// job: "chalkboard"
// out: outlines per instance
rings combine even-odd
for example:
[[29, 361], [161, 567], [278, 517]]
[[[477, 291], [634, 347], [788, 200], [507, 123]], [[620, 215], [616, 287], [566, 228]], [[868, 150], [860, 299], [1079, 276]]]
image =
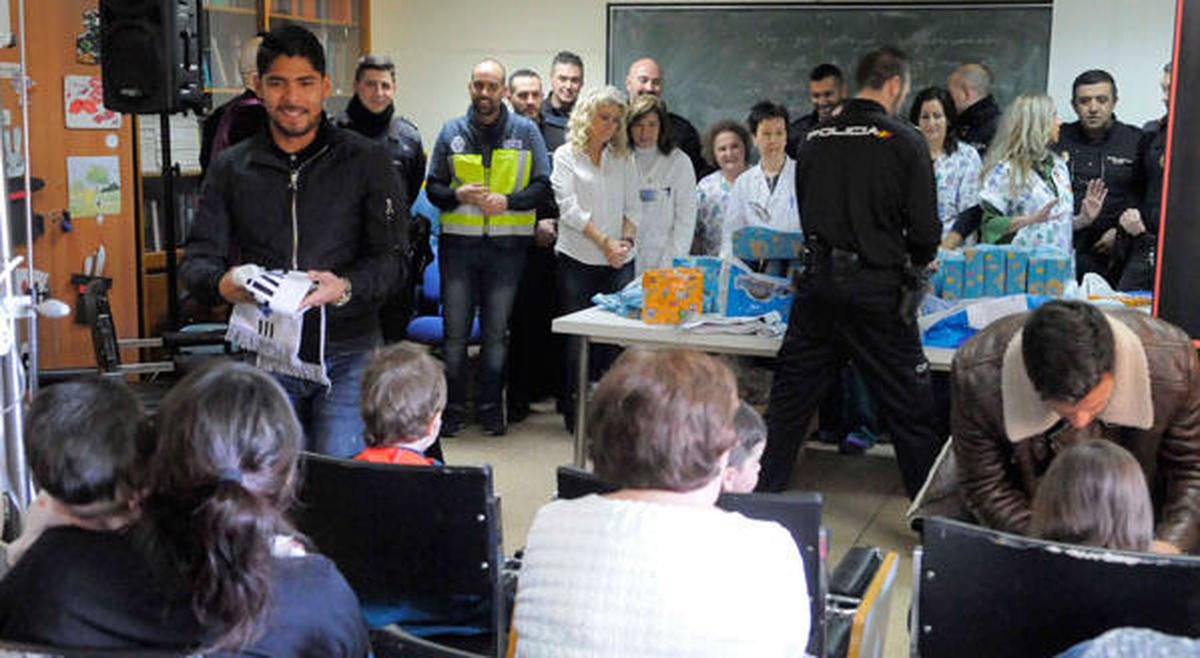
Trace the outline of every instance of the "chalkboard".
[[853, 94], [854, 68], [860, 56], [883, 45], [894, 45], [909, 53], [913, 93], [928, 85], [944, 85], [949, 74], [963, 62], [983, 62], [994, 72], [993, 92], [1002, 107], [1023, 92], [1045, 92], [1047, 83], [1051, 21], [1050, 3], [1023, 3], [1000, 5], [809, 5], [649, 5], [609, 4], [607, 70], [609, 82], [622, 89], [629, 65], [639, 57], [652, 56], [662, 67], [665, 80], [664, 98], [672, 111], [688, 118], [702, 132], [717, 120], [728, 117], [744, 121], [750, 107], [764, 97], [787, 106], [794, 117], [811, 111], [807, 89], [809, 71], [818, 64], [831, 61], [841, 67]]

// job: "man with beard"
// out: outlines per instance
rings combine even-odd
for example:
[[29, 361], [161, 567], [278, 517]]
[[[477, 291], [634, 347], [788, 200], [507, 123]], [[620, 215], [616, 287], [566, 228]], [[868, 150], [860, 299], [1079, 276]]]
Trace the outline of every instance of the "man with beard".
[[430, 201], [442, 211], [440, 222], [439, 259], [442, 289], [445, 336], [443, 350], [448, 388], [447, 406], [443, 414], [442, 436], [454, 436], [463, 430], [467, 415], [467, 343], [477, 303], [481, 333], [480, 371], [476, 391], [476, 417], [487, 434], [498, 436], [507, 433], [503, 392], [508, 326], [514, 300], [535, 230], [537, 210], [551, 194], [548, 159], [542, 135], [532, 121], [509, 111], [503, 101], [506, 94], [504, 66], [489, 58], [474, 67], [468, 87], [471, 103], [466, 115], [448, 121], [442, 128], [433, 149], [426, 190]]
[[[363, 425], [358, 409], [359, 385], [368, 352], [380, 343], [379, 304], [396, 283], [408, 216], [402, 186], [386, 150], [354, 133], [332, 128], [321, 107], [330, 90], [322, 45], [309, 30], [287, 24], [266, 34], [257, 54], [258, 90], [269, 119], [268, 129], [219, 153], [208, 170], [198, 216], [190, 232], [179, 276], [197, 301], [209, 304], [239, 304], [234, 317], [262, 302], [246, 288], [251, 284], [261, 295], [271, 271], [305, 272], [312, 285], [300, 303], [301, 319], [265, 317], [259, 328], [289, 326], [297, 340], [286, 342], [290, 358], [271, 350], [257, 349], [259, 366], [273, 373], [286, 391], [305, 429], [308, 450], [347, 458], [363, 450]], [[260, 336], [262, 348], [286, 343], [273, 332]]]
[[847, 89], [841, 69], [832, 63], [821, 63], [810, 72], [808, 87], [813, 110], [808, 114], [799, 117], [789, 125], [787, 155], [795, 159], [807, 132], [819, 123], [831, 117], [835, 109], [847, 97]]

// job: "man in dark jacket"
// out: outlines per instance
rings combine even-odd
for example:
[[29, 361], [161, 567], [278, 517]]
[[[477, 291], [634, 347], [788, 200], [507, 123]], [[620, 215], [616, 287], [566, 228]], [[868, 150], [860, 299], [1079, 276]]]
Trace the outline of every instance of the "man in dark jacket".
[[798, 117], [788, 126], [788, 136], [787, 155], [795, 159], [807, 133], [821, 121], [828, 119], [847, 96], [847, 91], [842, 70], [833, 63], [822, 63], [812, 69], [809, 76], [808, 88], [813, 109], [810, 113]]
[[379, 304], [396, 283], [408, 216], [400, 181], [385, 149], [352, 132], [335, 129], [326, 121], [321, 107], [331, 88], [321, 45], [308, 30], [289, 24], [271, 31], [258, 51], [259, 90], [269, 117], [269, 129], [224, 151], [215, 159], [206, 179], [200, 210], [187, 242], [180, 272], [182, 281], [200, 302], [211, 304], [256, 302], [234, 273], [238, 265], [256, 265], [264, 270], [305, 271], [313, 286], [305, 298], [298, 360], [319, 366], [322, 376], [307, 380], [259, 353], [259, 365], [272, 371], [288, 393], [305, 428], [309, 450], [347, 457], [361, 451], [363, 425], [358, 410], [359, 383], [368, 351], [380, 343]]
[[[419, 131], [416, 125], [404, 117], [396, 115], [393, 100], [396, 91], [395, 66], [389, 57], [374, 55], [367, 55], [359, 59], [355, 74], [354, 95], [348, 103], [345, 111], [333, 119], [334, 124], [341, 128], [347, 128], [386, 146], [392, 158], [392, 162], [404, 184], [406, 204], [411, 207], [421, 189], [425, 177], [426, 160]], [[413, 311], [415, 295], [414, 277], [401, 277], [400, 286], [389, 294], [381, 309], [380, 318], [384, 340], [390, 343], [404, 339], [407, 334], [407, 327]], [[412, 255], [406, 253], [406, 260], [411, 263]]]
[[1040, 480], [1057, 453], [1080, 441], [1111, 440], [1130, 450], [1141, 465], [1151, 489], [1157, 522], [1153, 550], [1171, 552], [1200, 550], [1200, 367], [1189, 337], [1172, 325], [1137, 312], [1104, 313], [1087, 303], [1054, 301], [1029, 314], [1010, 316], [992, 323], [957, 351], [952, 370], [952, 433], [961, 491], [968, 507], [983, 524], [1008, 532], [1025, 533], [1029, 530], [1032, 500]]
[[969, 63], [959, 67], [948, 78], [947, 85], [955, 104], [958, 115], [957, 137], [961, 141], [969, 144], [977, 150], [981, 157], [985, 156], [991, 142], [995, 135], [1001, 114], [1001, 109], [991, 93], [990, 88], [992, 78], [989, 70], [981, 64]]
[[914, 303], [923, 291], [923, 270], [936, 255], [941, 229], [936, 214], [936, 196], [931, 159], [923, 138], [909, 123], [894, 117], [908, 93], [910, 78], [907, 56], [893, 48], [884, 48], [865, 55], [857, 66], [858, 95], [844, 103], [840, 112], [807, 134], [796, 165], [796, 193], [804, 223], [806, 253], [805, 276], [797, 287], [786, 335], [780, 350], [768, 408], [768, 435], [758, 489], [764, 491], [785, 490], [811, 415], [847, 359], [860, 371], [892, 436], [904, 484], [910, 498], [916, 495], [937, 454], [938, 443], [931, 425], [933, 402], [928, 365], [921, 346]]
[[1099, 215], [1089, 224], [1077, 227], [1073, 238], [1076, 256], [1076, 273], [1080, 279], [1088, 272], [1100, 273], [1112, 286], [1117, 286], [1123, 266], [1118, 241], [1121, 216], [1127, 213], [1140, 217], [1140, 206], [1146, 178], [1138, 155], [1142, 134], [1136, 127], [1117, 121], [1114, 110], [1118, 100], [1116, 83], [1109, 73], [1101, 70], [1088, 70], [1076, 77], [1072, 87], [1072, 106], [1078, 117], [1077, 121], [1062, 125], [1057, 147], [1067, 159], [1075, 201], [1075, 213], [1079, 213], [1090, 183], [1095, 180], [1103, 181], [1106, 192]]
[[582, 60], [577, 54], [569, 51], [559, 51], [552, 61], [549, 81], [551, 92], [541, 104], [540, 115], [542, 120], [539, 124], [548, 152], [552, 156], [553, 152], [565, 142], [570, 114], [581, 90], [584, 80], [584, 68]]

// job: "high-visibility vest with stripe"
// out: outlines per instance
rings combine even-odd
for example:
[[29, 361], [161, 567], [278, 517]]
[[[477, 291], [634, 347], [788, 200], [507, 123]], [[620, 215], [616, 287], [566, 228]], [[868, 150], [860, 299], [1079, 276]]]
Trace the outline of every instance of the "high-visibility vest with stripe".
[[[485, 185], [490, 191], [507, 195], [524, 189], [530, 181], [532, 154], [527, 150], [505, 148], [492, 150], [490, 168], [483, 166], [482, 155], [477, 153], [451, 154], [449, 160], [452, 189], [473, 183]], [[441, 230], [444, 234], [467, 236], [533, 236], [536, 220], [535, 210], [510, 210], [500, 213], [486, 216], [479, 206], [461, 204], [440, 216]]]

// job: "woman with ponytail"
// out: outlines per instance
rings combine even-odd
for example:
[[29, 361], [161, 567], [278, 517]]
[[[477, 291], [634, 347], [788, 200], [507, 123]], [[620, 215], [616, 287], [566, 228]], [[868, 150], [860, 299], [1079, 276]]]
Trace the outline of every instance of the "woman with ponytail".
[[268, 376], [246, 364], [220, 362], [189, 375], [163, 400], [159, 413], [158, 445], [150, 464], [150, 491], [142, 521], [125, 533], [102, 533], [70, 528], [48, 530], [0, 585], [0, 637], [65, 647], [186, 649], [218, 654], [261, 656], [366, 656], [369, 647], [357, 600], [334, 565], [322, 556], [309, 554], [284, 517], [297, 485], [296, 465], [303, 433], [282, 389]]

